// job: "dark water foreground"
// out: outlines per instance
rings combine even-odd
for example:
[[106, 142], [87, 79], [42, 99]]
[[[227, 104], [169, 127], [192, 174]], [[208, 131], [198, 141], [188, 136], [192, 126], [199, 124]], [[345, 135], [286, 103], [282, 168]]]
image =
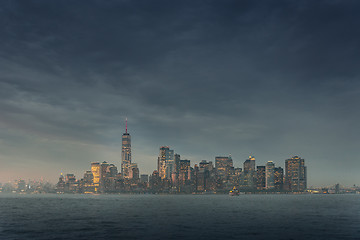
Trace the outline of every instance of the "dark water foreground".
[[0, 240], [11, 239], [360, 239], [360, 195], [242, 195], [238, 197], [232, 197], [225, 195], [86, 195], [30, 195], [0, 194]]

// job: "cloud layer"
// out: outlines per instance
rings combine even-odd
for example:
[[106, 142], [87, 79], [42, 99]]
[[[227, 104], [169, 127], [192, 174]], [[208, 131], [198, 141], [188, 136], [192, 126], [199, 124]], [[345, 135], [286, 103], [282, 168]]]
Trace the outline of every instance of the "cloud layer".
[[120, 148], [125, 116], [129, 119], [129, 130], [133, 138], [133, 156], [141, 172], [150, 173], [155, 169], [159, 145], [169, 145], [185, 158], [198, 162], [203, 159], [213, 160], [215, 156], [232, 154], [238, 168], [249, 154], [254, 154], [259, 165], [271, 160], [283, 167], [285, 159], [295, 154], [304, 157], [308, 166], [310, 185], [333, 184], [337, 182], [345, 184], [359, 184], [360, 180], [356, 170], [360, 168], [357, 150], [359, 143], [359, 78], [360, 4], [356, 1], [228, 1], [95, 1], [3, 1], [0, 5], [0, 182], [19, 178], [36, 178], [42, 176], [54, 182], [60, 171], [74, 172], [80, 177], [92, 161], [108, 161], [120, 166]]

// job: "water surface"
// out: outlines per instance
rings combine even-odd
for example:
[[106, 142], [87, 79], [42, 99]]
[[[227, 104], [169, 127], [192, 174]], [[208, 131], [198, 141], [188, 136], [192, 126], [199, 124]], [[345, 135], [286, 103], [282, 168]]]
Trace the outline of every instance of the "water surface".
[[172, 239], [342, 239], [360, 239], [360, 195], [242, 195], [238, 197], [232, 197], [225, 195], [50, 195], [29, 195], [7, 194], [1, 193], [0, 198], [0, 239]]

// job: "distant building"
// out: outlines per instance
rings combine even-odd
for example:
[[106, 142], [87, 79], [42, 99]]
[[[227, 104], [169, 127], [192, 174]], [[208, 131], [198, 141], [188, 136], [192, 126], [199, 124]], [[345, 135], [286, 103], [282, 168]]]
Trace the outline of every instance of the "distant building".
[[266, 176], [265, 171], [265, 166], [257, 166], [256, 181], [258, 191], [259, 190], [264, 190], [266, 186], [266, 182], [265, 180]]
[[84, 174], [84, 182], [89, 183], [87, 184], [92, 184], [93, 182], [93, 173], [90, 171], [86, 171]]
[[214, 168], [212, 161], [210, 161], [202, 160], [199, 164], [199, 168], [202, 169], [202, 168], [208, 170], [208, 171], [212, 171]]
[[99, 191], [100, 181], [100, 163], [98, 162], [94, 162], [92, 163], [91, 164], [91, 171], [93, 175], [93, 179], [94, 189], [95, 192]]
[[19, 192], [24, 192], [26, 189], [26, 184], [25, 180], [21, 180], [21, 179], [17, 181], [16, 184], [16, 190]]
[[338, 182], [335, 186], [335, 194], [340, 194], [340, 185]]
[[100, 185], [108, 176], [108, 172], [109, 164], [105, 161], [101, 163], [100, 166]]
[[145, 183], [149, 182], [149, 176], [146, 174], [141, 174], [140, 177], [140, 181], [141, 183]]
[[127, 119], [126, 122], [126, 130], [124, 134], [122, 136], [122, 154], [121, 171], [123, 178], [127, 179], [130, 178], [131, 162], [131, 137], [129, 133], [128, 134], [127, 123]]
[[306, 190], [307, 186], [306, 167], [304, 161], [304, 160], [297, 156], [292, 157], [292, 158], [285, 160], [285, 184], [284, 186], [286, 190], [295, 192], [304, 191]]
[[220, 178], [225, 181], [229, 179], [230, 175], [231, 168], [233, 168], [233, 161], [231, 157], [232, 156], [226, 157], [218, 156], [220, 157], [215, 157], [215, 168]]
[[88, 192], [93, 192], [95, 191], [93, 181], [93, 173], [91, 171], [87, 171], [84, 173], [83, 182], [83, 192], [90, 193]]
[[163, 179], [168, 178], [166, 179], [171, 179], [172, 173], [175, 169], [174, 155], [174, 151], [172, 150], [167, 146], [161, 146], [160, 149], [158, 160], [158, 170], [160, 178]]
[[72, 193], [76, 192], [77, 188], [77, 183], [76, 178], [74, 174], [66, 174], [65, 179], [65, 192]]
[[274, 173], [275, 165], [272, 161], [268, 161], [266, 165], [266, 189], [270, 190], [275, 188], [275, 178]]
[[283, 168], [279, 167], [275, 167], [274, 172], [274, 181], [275, 189], [278, 190], [283, 190], [284, 173], [284, 172]]
[[60, 177], [59, 178], [58, 183], [56, 185], [56, 189], [58, 193], [64, 193], [65, 191], [65, 182], [63, 174], [61, 173]]
[[179, 179], [179, 183], [184, 185], [189, 178], [191, 179], [191, 175], [189, 174], [190, 170], [190, 160], [180, 160], [180, 166]]
[[116, 177], [118, 173], [117, 167], [113, 164], [110, 164], [108, 168], [108, 171], [109, 177]]
[[130, 168], [131, 170], [130, 169], [130, 174], [129, 178], [134, 180], [137, 181], [139, 180], [139, 169], [136, 163], [132, 163]]
[[161, 179], [159, 175], [159, 172], [155, 170], [149, 178], [149, 182], [150, 190], [153, 192], [159, 192], [162, 188]]
[[239, 185], [243, 188], [251, 190], [255, 189], [256, 185], [255, 165], [255, 157], [251, 156], [249, 156], [249, 158], [244, 162], [243, 175], [241, 179], [241, 184]]

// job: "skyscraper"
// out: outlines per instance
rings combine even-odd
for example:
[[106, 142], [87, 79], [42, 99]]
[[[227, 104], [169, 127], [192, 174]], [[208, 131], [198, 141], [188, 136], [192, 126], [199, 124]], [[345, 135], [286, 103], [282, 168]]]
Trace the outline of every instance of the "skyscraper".
[[297, 156], [292, 157], [292, 158], [285, 160], [285, 184], [284, 186], [286, 190], [291, 191], [304, 191], [307, 187], [306, 171], [306, 167], [304, 163], [304, 160]]
[[275, 180], [274, 171], [275, 165], [272, 161], [268, 161], [266, 165], [266, 189], [273, 189], [275, 186]]
[[253, 156], [249, 156], [249, 157], [244, 163], [244, 168], [243, 175], [241, 179], [241, 187], [244, 188], [250, 189], [254, 189], [256, 185], [255, 166], [255, 159]]
[[127, 123], [127, 118], [126, 121], [126, 131], [122, 136], [122, 154], [121, 171], [123, 178], [129, 179], [128, 178], [130, 177], [131, 159], [131, 137], [129, 133], [128, 134]]
[[190, 161], [191, 160], [180, 160], [180, 165], [179, 176], [179, 180], [180, 184], [185, 184], [186, 181], [189, 180]]
[[93, 175], [93, 179], [94, 189], [95, 192], [99, 191], [100, 179], [100, 163], [98, 162], [94, 162], [92, 163], [91, 164], [91, 171]]
[[274, 170], [274, 179], [275, 189], [279, 190], [283, 190], [283, 185], [284, 173], [283, 168], [279, 167], [276, 167]]
[[163, 179], [168, 178], [166, 179], [171, 179], [172, 172], [175, 170], [174, 155], [174, 150], [169, 150], [171, 149], [167, 146], [161, 146], [160, 149], [158, 160], [158, 170], [160, 178]]
[[217, 171], [219, 177], [224, 180], [229, 180], [230, 170], [233, 166], [233, 161], [231, 157], [231, 156], [227, 157], [215, 157], [215, 167]]
[[266, 185], [266, 181], [265, 178], [266, 180], [265, 168], [266, 170], [265, 166], [257, 166], [257, 175], [256, 173], [257, 177], [256, 176], [257, 180], [257, 188], [258, 190], [262, 190], [265, 189]]

